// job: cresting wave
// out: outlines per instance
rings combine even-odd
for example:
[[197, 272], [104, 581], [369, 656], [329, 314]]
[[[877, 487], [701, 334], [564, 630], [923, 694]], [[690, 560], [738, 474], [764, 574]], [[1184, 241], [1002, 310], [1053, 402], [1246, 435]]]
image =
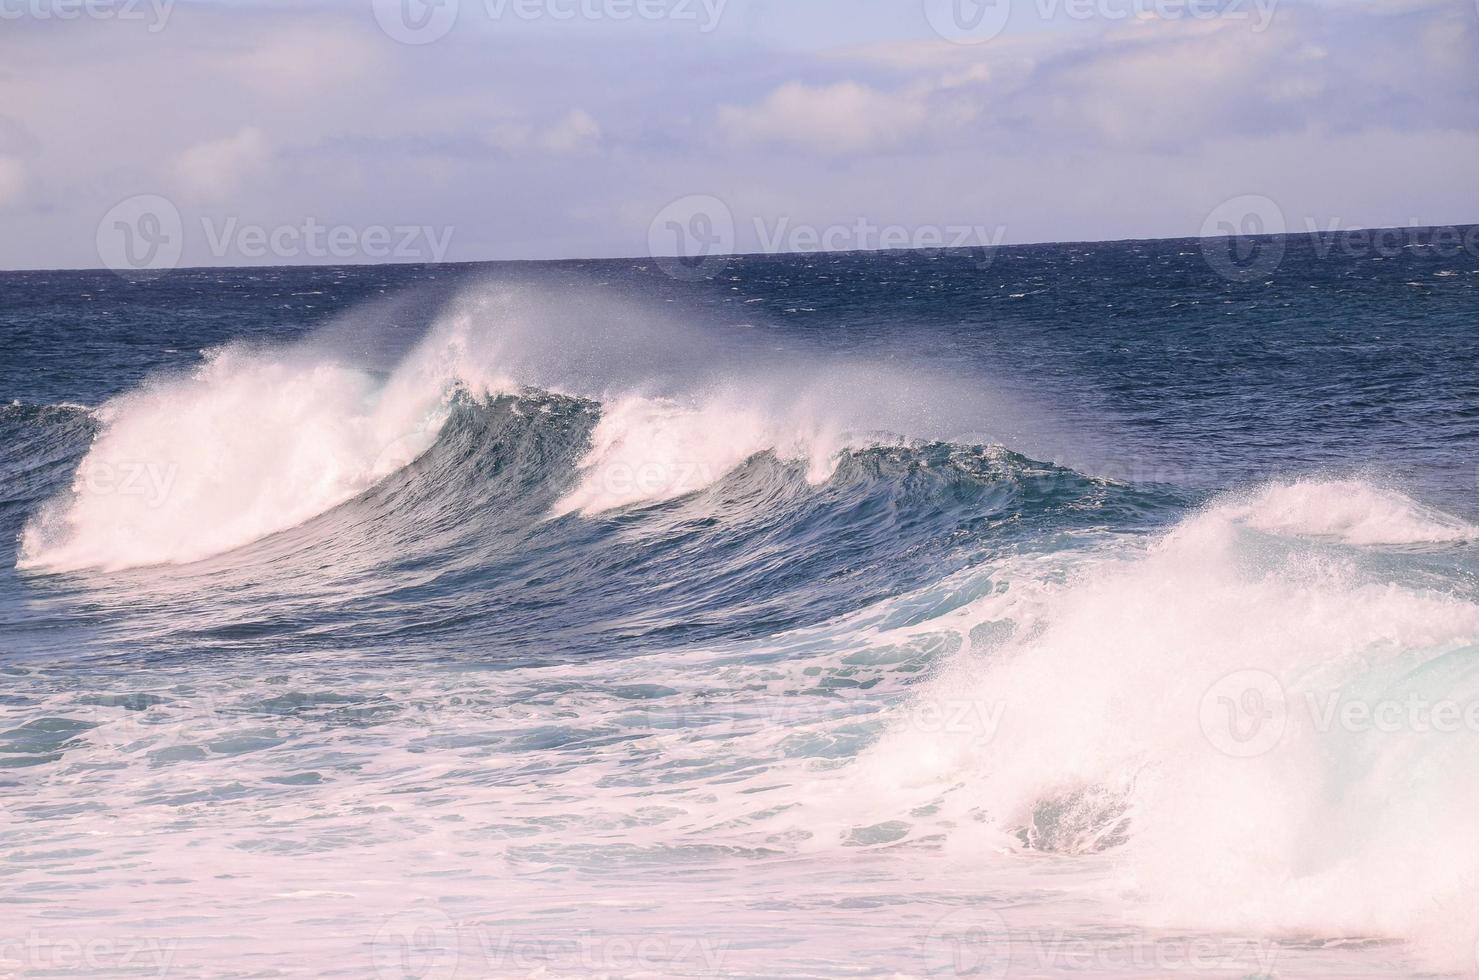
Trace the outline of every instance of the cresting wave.
[[1137, 900], [1141, 917], [1160, 926], [1270, 936], [1286, 942], [1407, 939], [1426, 968], [1471, 974], [1479, 932], [1470, 900], [1479, 881], [1479, 852], [1468, 816], [1479, 803], [1479, 778], [1467, 763], [1479, 746], [1479, 596], [1403, 565], [1402, 547], [1475, 541], [1475, 528], [1386, 488], [1351, 480], [1301, 480], [1223, 496], [1159, 537], [1107, 543], [1064, 560], [1007, 559], [967, 573], [998, 584], [982, 597], [916, 629], [958, 636], [964, 651], [913, 701], [832, 799], [850, 822], [915, 814], [911, 837], [938, 836], [962, 857], [1022, 850], [1115, 855], [1116, 887]]
[[[1479, 698], [1479, 605], [1470, 582], [1433, 572], [1431, 558], [1472, 547], [1477, 528], [1368, 479], [1306, 477], [1219, 496], [1193, 510], [1171, 491], [1115, 485], [985, 444], [1024, 430], [1011, 407], [951, 378], [792, 348], [775, 357], [592, 295], [561, 300], [496, 288], [469, 295], [389, 361], [325, 339], [284, 349], [223, 347], [189, 375], [158, 379], [99, 408], [96, 435], [70, 486], [26, 524], [18, 564], [36, 572], [183, 564], [227, 553], [249, 566], [275, 534], [314, 556], [397, 519], [417, 574], [451, 581], [435, 599], [488, 633], [526, 615], [542, 640], [586, 611], [575, 627], [626, 643], [656, 635], [645, 663], [580, 662], [568, 636], [555, 636], [555, 679], [582, 671], [583, 685], [553, 685], [536, 658], [524, 662], [527, 699], [490, 685], [513, 709], [505, 736], [519, 778], [566, 778], [570, 751], [605, 777], [569, 776], [579, 792], [523, 795], [531, 817], [509, 837], [558, 856], [613, 844], [639, 855], [685, 844], [734, 855], [866, 847], [964, 866], [1058, 854], [1112, 856], [1112, 889], [1154, 925], [1301, 938], [1411, 939], [1436, 969], [1469, 969], [1479, 928], [1469, 914], [1479, 863], [1469, 824], [1479, 787], [1466, 762], [1479, 744], [1479, 724], [1436, 722]], [[746, 724], [769, 716], [745, 698], [795, 705], [803, 676], [824, 708], [853, 710], [838, 723]], [[453, 744], [487, 722], [466, 698], [442, 708], [457, 721], [430, 736]], [[635, 812], [628, 782], [660, 784], [665, 805]], [[858, 723], [874, 703], [824, 697], [842, 690], [877, 694], [878, 725]], [[421, 774], [427, 757], [400, 744], [404, 773]], [[583, 824], [562, 809], [575, 799], [605, 820]], [[952, 438], [990, 419], [1000, 438]], [[454, 772], [483, 772], [482, 757], [459, 759]], [[468, 549], [464, 565], [445, 563], [451, 548]]]
[[689, 325], [665, 324], [604, 297], [564, 296], [558, 305], [528, 291], [488, 289], [466, 294], [388, 369], [362, 355], [363, 337], [350, 344], [319, 339], [287, 348], [228, 347], [208, 352], [202, 366], [186, 376], [157, 378], [99, 408], [100, 429], [68, 490], [46, 505], [23, 531], [18, 567], [29, 570], [117, 569], [201, 560], [298, 525], [358, 496], [432, 447], [458, 399], [489, 403], [500, 396], [542, 392], [595, 399], [602, 411], [578, 468], [580, 479], [550, 510], [550, 517], [670, 500], [711, 485], [760, 452], [804, 463], [810, 483], [826, 480], [842, 450], [881, 445], [963, 431], [987, 400], [961, 382], [794, 350], [777, 360], [750, 349], [718, 357], [718, 340]]

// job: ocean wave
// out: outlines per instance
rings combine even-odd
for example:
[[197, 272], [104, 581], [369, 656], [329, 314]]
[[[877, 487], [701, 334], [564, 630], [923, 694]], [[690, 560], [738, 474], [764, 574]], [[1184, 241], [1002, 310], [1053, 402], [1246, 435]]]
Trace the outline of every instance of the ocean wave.
[[1114, 539], [1044, 566], [1041, 557], [1004, 560], [988, 569], [994, 580], [1010, 582], [916, 629], [948, 632], [962, 639], [962, 651], [924, 691], [896, 712], [897, 720], [828, 803], [832, 819], [854, 823], [903, 818], [911, 840], [939, 839], [960, 855], [1031, 850], [1072, 853], [1115, 852], [1118, 888], [1136, 899], [1137, 916], [1158, 926], [1267, 934], [1409, 939], [1435, 969], [1471, 965], [1473, 932], [1467, 902], [1479, 863], [1465, 815], [1479, 799], [1479, 783], [1465, 762], [1479, 746], [1472, 705], [1479, 699], [1479, 598], [1453, 588], [1428, 589], [1364, 546], [1335, 553], [1310, 537], [1337, 537], [1344, 546], [1459, 539], [1461, 523], [1390, 490], [1353, 481], [1310, 481], [1224, 496], [1158, 537]]
[[1451, 543], [1479, 540], [1479, 528], [1463, 520], [1423, 505], [1399, 492], [1369, 481], [1351, 479], [1335, 480], [1305, 479], [1268, 484], [1239, 500], [1222, 504], [1224, 514], [1254, 528], [1271, 532], [1332, 539], [1354, 545], [1389, 545]]
[[24, 569], [109, 569], [194, 561], [238, 547], [311, 518], [359, 494], [432, 444], [445, 413], [445, 399], [439, 389], [417, 385], [418, 363], [405, 375], [381, 383], [363, 371], [329, 360], [295, 361], [291, 355], [226, 348], [212, 352], [200, 369], [185, 377], [158, 379], [101, 407], [102, 428], [78, 467], [70, 489], [45, 507], [23, 530], [18, 566]]
[[825, 481], [843, 450], [932, 438], [978, 425], [983, 401], [956, 382], [867, 362], [841, 362], [798, 350], [777, 363], [752, 354], [709, 362], [716, 341], [701, 332], [626, 313], [610, 331], [592, 331], [576, 318], [585, 308], [570, 297], [551, 314], [544, 297], [476, 290], [435, 321], [422, 339], [388, 367], [360, 355], [344, 330], [287, 348], [229, 346], [209, 352], [203, 364], [189, 374], [158, 377], [96, 409], [100, 429], [70, 484], [27, 523], [22, 535], [17, 567], [40, 571], [107, 570], [193, 562], [226, 553], [316, 518], [364, 493], [435, 444], [458, 398], [486, 403], [503, 396], [541, 392], [599, 403], [600, 415], [575, 466], [580, 477], [546, 516], [585, 515], [672, 500], [712, 486], [759, 453], [805, 462], [810, 483]]

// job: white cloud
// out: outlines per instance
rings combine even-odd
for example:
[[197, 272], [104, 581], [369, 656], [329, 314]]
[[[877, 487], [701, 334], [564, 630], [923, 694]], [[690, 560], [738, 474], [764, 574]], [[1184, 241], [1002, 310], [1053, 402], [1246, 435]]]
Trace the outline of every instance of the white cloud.
[[506, 152], [520, 152], [533, 150], [556, 154], [572, 153], [591, 148], [599, 141], [602, 133], [601, 127], [591, 115], [582, 109], [574, 109], [554, 123], [543, 127], [527, 123], [504, 123], [494, 126], [487, 139], [490, 145]]
[[794, 81], [775, 90], [760, 104], [748, 107], [725, 106], [719, 110], [720, 129], [734, 142], [756, 144], [784, 144], [825, 154], [850, 154], [897, 145], [920, 130], [928, 118], [926, 106], [919, 97], [886, 93], [855, 82], [841, 82], [816, 88]]
[[322, 23], [316, 18], [311, 23], [292, 29], [269, 34], [227, 60], [227, 66], [245, 84], [278, 97], [301, 98], [307, 93], [349, 86], [364, 79], [381, 66], [380, 49], [369, 41], [332, 23]]
[[228, 198], [239, 191], [244, 183], [265, 171], [270, 153], [267, 141], [261, 130], [255, 127], [247, 127], [232, 136], [196, 145], [185, 151], [176, 161], [174, 171], [186, 194], [193, 199], [216, 201]]
[[19, 202], [26, 183], [26, 167], [21, 161], [12, 157], [0, 156], [0, 207], [5, 207]]
[[[385, 37], [363, 7], [250, 2], [182, 5], [158, 36], [87, 18], [6, 32], [0, 66], [7, 93], [0, 129], [0, 198], [8, 202], [0, 268], [94, 265], [96, 217], [132, 194], [173, 193], [190, 219], [231, 214], [256, 223], [455, 224], [455, 259], [641, 254], [653, 215], [683, 194], [723, 195], [743, 230], [786, 214], [796, 223], [1007, 223], [1009, 240], [1194, 234], [1220, 199], [1253, 192], [1278, 200], [1298, 226], [1305, 215], [1360, 224], [1479, 220], [1479, 187], [1471, 173], [1479, 126], [1479, 23], [1471, 3], [1285, 4], [1263, 34], [1245, 24], [1166, 19], [1130, 24], [1097, 20], [1008, 33], [976, 47], [880, 31], [849, 47], [761, 46], [745, 36], [745, 20], [732, 18], [711, 35], [616, 42], [597, 31], [518, 36], [478, 29], [478, 17], [434, 44], [408, 47]], [[802, 5], [775, 4], [773, 31]], [[187, 263], [214, 259], [192, 238]], [[98, 100], [97, 91], [122, 87], [128, 98]], [[860, 4], [855, 17], [865, 21], [883, 8]]]

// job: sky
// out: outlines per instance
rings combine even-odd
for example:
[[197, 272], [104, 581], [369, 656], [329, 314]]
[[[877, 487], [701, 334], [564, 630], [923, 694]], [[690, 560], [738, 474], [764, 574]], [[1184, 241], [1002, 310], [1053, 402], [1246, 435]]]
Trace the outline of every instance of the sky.
[[1479, 0], [363, 0], [200, 3], [189, 0], [0, 0], [0, 269], [565, 258], [1111, 239], [1479, 222]]

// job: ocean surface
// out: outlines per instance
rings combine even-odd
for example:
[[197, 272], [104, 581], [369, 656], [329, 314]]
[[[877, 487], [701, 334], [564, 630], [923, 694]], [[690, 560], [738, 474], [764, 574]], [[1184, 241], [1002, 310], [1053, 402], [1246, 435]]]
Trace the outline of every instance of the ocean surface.
[[131, 281], [108, 272], [0, 273], [0, 976], [464, 977], [1467, 976], [1479, 969], [1479, 257], [1409, 230], [1400, 249], [1309, 237], [1254, 243], [1283, 253], [1234, 270], [1198, 240], [733, 258], [708, 278], [671, 277], [654, 261], [181, 271]]

